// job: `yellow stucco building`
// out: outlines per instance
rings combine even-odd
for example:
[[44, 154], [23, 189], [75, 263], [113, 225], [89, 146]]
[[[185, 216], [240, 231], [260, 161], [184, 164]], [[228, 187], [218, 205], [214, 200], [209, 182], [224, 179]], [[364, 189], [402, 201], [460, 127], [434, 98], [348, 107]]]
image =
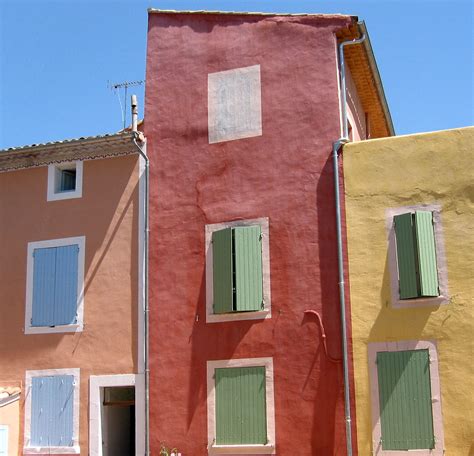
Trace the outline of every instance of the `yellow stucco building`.
[[347, 228], [358, 450], [360, 455], [401, 455], [405, 454], [463, 456], [474, 455], [474, 391], [473, 352], [474, 318], [474, 127], [350, 143], [344, 147], [345, 197]]

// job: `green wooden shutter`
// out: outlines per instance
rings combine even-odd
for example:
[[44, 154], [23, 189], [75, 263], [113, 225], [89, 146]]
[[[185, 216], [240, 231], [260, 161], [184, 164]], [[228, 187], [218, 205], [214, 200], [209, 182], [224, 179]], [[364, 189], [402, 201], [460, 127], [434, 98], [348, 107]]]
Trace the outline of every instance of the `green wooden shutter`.
[[434, 448], [434, 439], [428, 350], [408, 350], [410, 351], [382, 352], [377, 353], [377, 363], [382, 441], [382, 450], [397, 450], [430, 449]]
[[267, 444], [266, 412], [265, 367], [225, 368], [215, 369], [216, 404], [216, 443], [221, 445], [240, 444]]
[[436, 258], [436, 248], [434, 235], [432, 211], [415, 211], [415, 221], [417, 245], [419, 264], [420, 296], [439, 296], [438, 283], [437, 265]]
[[261, 230], [261, 226], [250, 226], [246, 227], [234, 227], [234, 238], [236, 281], [236, 311], [254, 311], [262, 309], [263, 297], [262, 263]]
[[213, 232], [212, 236], [213, 270], [213, 298], [214, 314], [232, 312], [233, 308], [233, 271], [232, 248], [232, 231], [230, 227], [225, 229]]
[[401, 299], [405, 299], [418, 297], [417, 275], [416, 256], [413, 227], [413, 218], [411, 213], [406, 213], [394, 217], [395, 232], [396, 236], [397, 256], [399, 279], [399, 290]]

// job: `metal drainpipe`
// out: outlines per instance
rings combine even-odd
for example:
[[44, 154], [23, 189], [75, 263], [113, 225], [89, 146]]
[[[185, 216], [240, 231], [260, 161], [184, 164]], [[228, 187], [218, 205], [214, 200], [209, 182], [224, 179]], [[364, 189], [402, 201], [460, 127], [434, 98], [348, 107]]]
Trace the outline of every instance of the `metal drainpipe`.
[[334, 188], [335, 192], [336, 219], [337, 241], [338, 273], [339, 296], [341, 317], [341, 327], [343, 359], [344, 395], [347, 456], [352, 456], [352, 442], [351, 421], [350, 398], [348, 363], [347, 331], [346, 324], [345, 297], [344, 267], [343, 260], [342, 227], [341, 217], [340, 184], [338, 164], [338, 153], [342, 145], [349, 142], [348, 133], [346, 98], [345, 63], [344, 58], [344, 46], [362, 43], [367, 36], [363, 33], [362, 38], [339, 43], [339, 53], [340, 83], [341, 99], [340, 97], [343, 129], [343, 135], [333, 145]]
[[145, 377], [144, 379], [145, 393], [145, 456], [150, 456], [150, 442], [149, 405], [149, 301], [148, 297], [149, 267], [148, 269], [149, 257], [149, 203], [149, 160], [147, 155], [137, 142], [137, 138], [141, 142], [143, 142], [143, 135], [137, 131], [136, 113], [136, 98], [132, 97], [132, 110], [134, 110], [132, 116], [132, 131], [134, 135], [133, 141], [145, 163], [144, 198], [144, 263], [143, 267], [144, 285], [144, 362]]

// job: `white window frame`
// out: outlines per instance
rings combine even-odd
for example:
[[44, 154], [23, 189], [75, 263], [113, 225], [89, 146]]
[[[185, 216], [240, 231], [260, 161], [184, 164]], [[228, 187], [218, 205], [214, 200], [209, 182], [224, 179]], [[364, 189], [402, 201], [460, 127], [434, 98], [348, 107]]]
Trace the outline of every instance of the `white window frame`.
[[[74, 162], [57, 163], [48, 165], [47, 199], [47, 201], [53, 201], [80, 198], [82, 197], [83, 177], [83, 161], [72, 161]], [[75, 167], [76, 173], [76, 181], [75, 190], [69, 191], [56, 191], [58, 172], [65, 169], [71, 169]]]
[[[61, 333], [70, 332], [81, 332], [83, 328], [84, 298], [84, 276], [85, 254], [85, 236], [73, 237], [41, 241], [29, 242], [27, 249], [27, 266], [26, 289], [25, 325], [24, 334], [30, 334]], [[34, 259], [33, 254], [35, 249], [73, 245], [74, 244], [79, 244], [78, 261], [78, 278], [77, 283], [78, 287], [77, 294], [77, 322], [69, 325], [60, 325], [53, 327], [35, 327], [31, 325], [33, 302]]]
[[[240, 220], [206, 225], [205, 230], [206, 273], [206, 322], [211, 323], [233, 321], [263, 319], [271, 318], [271, 295], [270, 272], [269, 226], [269, 218], [259, 218], [255, 219]], [[213, 261], [212, 234], [216, 231], [231, 227], [243, 227], [245, 226], [260, 226], [262, 237], [262, 280], [264, 308], [258, 311], [240, 312], [233, 312], [218, 314], [214, 314], [213, 309]]]
[[[25, 421], [23, 454], [80, 454], [79, 437], [79, 424], [80, 402], [80, 368], [67, 368], [65, 369], [31, 370], [26, 371], [25, 385], [26, 389], [25, 408]], [[59, 447], [30, 446], [29, 444], [31, 437], [31, 418], [32, 396], [32, 380], [34, 377], [57, 376], [74, 375], [73, 416], [73, 446]]]
[[[414, 341], [404, 341], [390, 342], [370, 343], [368, 347], [369, 374], [371, 387], [372, 429], [372, 449], [374, 456], [407, 456], [407, 454], [414, 456], [444, 456], [444, 435], [442, 417], [441, 399], [440, 382], [438, 368], [438, 356], [435, 341]], [[432, 407], [433, 426], [435, 445], [435, 449], [405, 450], [383, 450], [381, 443], [381, 423], [379, 398], [378, 375], [376, 360], [378, 352], [386, 351], [391, 352], [413, 350], [422, 350], [427, 349], [429, 353], [430, 376]]]
[[[441, 305], [449, 303], [448, 283], [448, 279], [445, 250], [444, 245], [444, 239], [441, 221], [441, 206], [437, 204], [427, 204], [423, 205], [409, 206], [395, 208], [391, 208], [386, 211], [386, 226], [388, 237], [388, 262], [390, 277], [391, 300], [393, 308], [421, 307]], [[396, 239], [394, 220], [395, 216], [410, 212], [420, 211], [420, 210], [433, 212], [434, 231], [438, 277], [438, 283], [440, 292], [439, 296], [433, 297], [423, 297], [412, 299], [400, 299]]]
[[[208, 454], [212, 455], [225, 454], [275, 454], [275, 444], [276, 440], [275, 427], [274, 383], [273, 357], [265, 358], [249, 358], [207, 361], [207, 404], [208, 426]], [[266, 410], [268, 443], [264, 445], [253, 444], [235, 445], [216, 445], [216, 422], [215, 418], [216, 408], [215, 370], [219, 368], [235, 368], [237, 367], [265, 367], [266, 387]]]
[[102, 417], [101, 413], [102, 401], [102, 396], [101, 392], [104, 387], [110, 387], [135, 386], [135, 452], [137, 455], [145, 453], [145, 444], [144, 440], [145, 432], [145, 415], [144, 374], [118, 374], [112, 375], [90, 376], [89, 392], [90, 401], [89, 408], [89, 456], [102, 456]]
[[9, 453], [9, 426], [7, 425], [0, 425], [0, 430], [6, 430], [6, 443], [5, 454], [8, 455]]

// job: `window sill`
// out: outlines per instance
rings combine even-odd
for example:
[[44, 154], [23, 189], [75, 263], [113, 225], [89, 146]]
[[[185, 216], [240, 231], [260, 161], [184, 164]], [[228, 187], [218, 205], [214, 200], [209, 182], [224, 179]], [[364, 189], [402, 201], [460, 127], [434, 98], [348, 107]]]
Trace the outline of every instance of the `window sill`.
[[437, 306], [449, 303], [449, 297], [441, 295], [434, 297], [422, 297], [418, 298], [404, 299], [398, 298], [393, 305], [394, 308], [401, 308], [420, 307]]
[[40, 334], [63, 333], [68, 333], [83, 332], [83, 324], [72, 324], [70, 325], [60, 325], [52, 327], [42, 327], [30, 326], [25, 329], [24, 334]]
[[60, 455], [67, 454], [80, 454], [80, 445], [75, 446], [59, 447], [23, 447], [23, 454], [62, 454]]
[[213, 323], [233, 321], [250, 320], [264, 319], [271, 318], [271, 309], [265, 309], [260, 311], [238, 312], [227, 313], [217, 314], [208, 314], [206, 320], [207, 323]]
[[270, 444], [262, 445], [255, 444], [237, 445], [219, 445], [213, 444], [209, 450], [209, 454], [271, 454], [275, 454], [275, 449], [274, 445]]

